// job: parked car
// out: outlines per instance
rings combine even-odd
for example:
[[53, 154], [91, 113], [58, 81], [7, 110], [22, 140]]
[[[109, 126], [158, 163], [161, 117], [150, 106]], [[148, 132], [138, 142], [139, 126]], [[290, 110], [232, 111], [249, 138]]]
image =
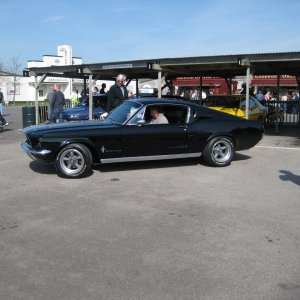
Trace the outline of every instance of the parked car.
[[[65, 121], [69, 121], [88, 120], [89, 118], [89, 97], [82, 97], [80, 103], [72, 108], [64, 109], [63, 114], [63, 118]], [[93, 119], [99, 119], [102, 114], [106, 112], [105, 109], [107, 100], [107, 96], [105, 95], [96, 95], [98, 96], [93, 96]]]
[[[212, 109], [227, 113], [242, 118], [246, 118], [246, 95], [240, 94], [236, 95], [209, 95], [202, 104]], [[267, 108], [260, 103], [255, 97], [249, 96], [249, 120], [259, 120], [263, 121], [265, 119], [267, 112]]]
[[[126, 101], [109, 113], [105, 120], [39, 125], [30, 126], [23, 129], [26, 139], [22, 144], [22, 148], [28, 153], [31, 158], [43, 160], [47, 162], [53, 162], [59, 176], [71, 178], [83, 177], [89, 174], [93, 164], [153, 160], [188, 158], [203, 158], [208, 165], [216, 167], [222, 167], [230, 164], [236, 151], [250, 148], [257, 144], [262, 138], [264, 129], [262, 124], [233, 116], [204, 107], [187, 101], [171, 99], [145, 98], [141, 98], [133, 100]], [[158, 106], [168, 120], [169, 124], [150, 124], [150, 108], [154, 106]]]

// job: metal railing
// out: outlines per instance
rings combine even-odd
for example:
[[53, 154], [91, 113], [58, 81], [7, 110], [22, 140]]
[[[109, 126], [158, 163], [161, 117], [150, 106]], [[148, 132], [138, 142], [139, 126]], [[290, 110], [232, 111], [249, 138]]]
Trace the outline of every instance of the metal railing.
[[277, 121], [279, 126], [294, 127], [299, 127], [300, 125], [300, 101], [279, 101], [277, 107], [277, 102], [275, 101], [266, 101], [262, 104], [267, 107], [268, 111], [265, 122], [266, 125], [276, 125]]
[[[49, 103], [46, 101], [42, 101], [44, 102], [39, 102], [39, 123], [45, 123], [49, 121], [49, 111], [50, 113]], [[71, 102], [72, 101], [66, 101], [65, 109], [66, 108], [72, 108], [73, 106]]]
[[[300, 101], [278, 101], [278, 109], [276, 112], [277, 102], [275, 101], [267, 101], [262, 104], [267, 107], [268, 111], [267, 118], [266, 116], [265, 123], [267, 125], [272, 125], [270, 126], [276, 125], [276, 119], [277, 119], [279, 126], [294, 127], [300, 127]], [[48, 102], [39, 102], [39, 123], [43, 123], [48, 122], [49, 118], [49, 106]], [[66, 101], [66, 108], [70, 108], [73, 107], [71, 101]]]

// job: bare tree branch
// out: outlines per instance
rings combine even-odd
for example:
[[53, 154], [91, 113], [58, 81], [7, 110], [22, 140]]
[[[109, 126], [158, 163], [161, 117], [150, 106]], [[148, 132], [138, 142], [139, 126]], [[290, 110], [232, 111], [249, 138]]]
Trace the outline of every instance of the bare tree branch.
[[5, 70], [13, 76], [13, 104], [15, 104], [15, 100], [17, 88], [17, 82], [21, 77], [22, 72], [23, 68], [21, 63], [19, 61], [19, 56], [15, 56], [10, 59], [5, 68]]

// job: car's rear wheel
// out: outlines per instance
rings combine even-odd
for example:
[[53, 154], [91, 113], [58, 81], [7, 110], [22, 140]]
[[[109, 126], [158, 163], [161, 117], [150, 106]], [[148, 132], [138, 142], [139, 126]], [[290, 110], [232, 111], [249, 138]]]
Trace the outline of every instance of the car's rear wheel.
[[91, 171], [92, 161], [92, 156], [90, 150], [85, 146], [81, 144], [70, 144], [63, 148], [58, 154], [55, 161], [55, 167], [59, 176], [67, 178], [79, 178], [84, 177]]
[[205, 147], [203, 153], [203, 158], [205, 162], [211, 166], [217, 167], [221, 167], [226, 166], [230, 164], [234, 156], [235, 152], [235, 146], [231, 138], [227, 137], [216, 137], [211, 140], [208, 143]]

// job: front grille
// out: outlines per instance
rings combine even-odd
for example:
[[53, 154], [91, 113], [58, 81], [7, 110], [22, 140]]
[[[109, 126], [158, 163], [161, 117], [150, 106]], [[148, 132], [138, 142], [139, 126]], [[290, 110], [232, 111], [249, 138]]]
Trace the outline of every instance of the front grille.
[[29, 137], [27, 139], [27, 143], [32, 147], [36, 147], [34, 146], [38, 145], [39, 141], [38, 138], [33, 137]]

